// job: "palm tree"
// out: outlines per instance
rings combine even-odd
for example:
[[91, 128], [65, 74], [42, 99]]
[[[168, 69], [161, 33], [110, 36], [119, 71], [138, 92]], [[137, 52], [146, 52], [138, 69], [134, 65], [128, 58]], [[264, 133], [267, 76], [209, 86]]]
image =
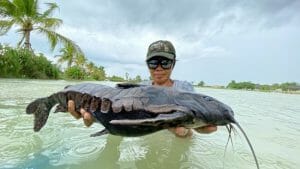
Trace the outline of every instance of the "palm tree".
[[90, 61], [86, 66], [87, 67], [87, 71], [90, 75], [92, 73], [95, 68], [96, 70], [95, 64], [94, 63]]
[[45, 3], [49, 7], [43, 12], [39, 12], [38, 0], [0, 0], [0, 36], [6, 34], [13, 26], [17, 26], [17, 32], [21, 33], [22, 37], [18, 44], [18, 46], [24, 45], [26, 49], [31, 49], [30, 36], [32, 31], [36, 31], [46, 36], [50, 44], [52, 51], [56, 47], [57, 43], [61, 43], [66, 44], [73, 46], [75, 52], [82, 53], [81, 48], [71, 40], [64, 36], [56, 32], [54, 30], [62, 24], [62, 20], [57, 18], [51, 17], [53, 13], [58, 7], [56, 3]]
[[87, 60], [85, 56], [81, 54], [76, 54], [75, 58], [75, 62], [76, 66], [78, 66], [82, 68], [84, 68], [86, 65]]
[[62, 53], [61, 55], [57, 55], [54, 57], [58, 57], [60, 58], [56, 61], [60, 64], [65, 63], [63, 62], [67, 62], [67, 66], [68, 68], [72, 66], [72, 65], [75, 61], [75, 54], [73, 46], [69, 45], [71, 44], [66, 44], [63, 49], [62, 47], [60, 50], [61, 54]]

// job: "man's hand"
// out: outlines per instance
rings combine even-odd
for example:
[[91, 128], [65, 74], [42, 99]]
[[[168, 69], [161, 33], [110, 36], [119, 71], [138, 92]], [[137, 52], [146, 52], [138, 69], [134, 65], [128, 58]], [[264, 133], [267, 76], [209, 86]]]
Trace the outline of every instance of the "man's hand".
[[196, 128], [193, 129], [199, 133], [205, 134], [209, 134], [213, 132], [217, 131], [217, 126], [213, 125], [209, 125], [207, 126]]
[[[191, 137], [193, 133], [191, 129], [183, 127], [177, 127], [175, 128], [169, 128], [169, 132], [170, 131], [176, 135], [176, 136], [184, 138]], [[217, 126], [211, 125], [206, 126], [197, 128], [194, 128], [195, 131], [202, 134], [209, 134], [213, 132], [217, 131]]]
[[176, 127], [174, 128], [169, 128], [168, 130], [175, 134], [177, 137], [188, 138], [186, 137], [191, 137], [193, 133], [192, 130], [184, 127]]
[[68, 103], [68, 112], [70, 112], [72, 116], [73, 116], [77, 119], [81, 118], [82, 116], [85, 125], [88, 127], [91, 126], [94, 121], [94, 119], [91, 114], [92, 113], [85, 111], [82, 107], [78, 113], [75, 109], [75, 104], [73, 100], [69, 100]]

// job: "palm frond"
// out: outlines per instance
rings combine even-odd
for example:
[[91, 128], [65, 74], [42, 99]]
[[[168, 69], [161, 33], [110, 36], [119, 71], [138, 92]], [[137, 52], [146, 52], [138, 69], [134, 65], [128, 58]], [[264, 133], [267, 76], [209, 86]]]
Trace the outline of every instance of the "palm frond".
[[84, 67], [87, 60], [87, 59], [84, 55], [80, 54], [77, 54], [75, 57], [75, 62], [77, 66]]
[[49, 7], [47, 8], [50, 8], [45, 11], [44, 12], [41, 16], [42, 18], [47, 17], [52, 15], [55, 9], [59, 9], [58, 5], [55, 3], [44, 3]]
[[58, 27], [64, 22], [60, 19], [56, 18], [52, 18], [38, 17], [34, 22], [41, 25], [41, 26], [49, 29], [50, 28], [51, 28], [53, 29]]
[[41, 27], [37, 27], [36, 30], [37, 30], [41, 33], [45, 34], [47, 37], [51, 45], [51, 48], [53, 51], [59, 41], [60, 42], [65, 45], [71, 45], [74, 49], [76, 53], [84, 55], [80, 47], [74, 42], [68, 38], [50, 29], [45, 28]]
[[10, 29], [14, 23], [13, 20], [0, 20], [0, 36], [1, 36], [7, 33]]
[[14, 15], [15, 11], [16, 11], [16, 7], [13, 3], [8, 0], [1, 0], [0, 3], [0, 16], [3, 17], [8, 17]]
[[25, 16], [26, 14], [26, 4], [25, 6], [26, 0], [25, 1], [23, 0], [13, 0], [13, 2], [12, 2], [15, 6], [16, 7], [15, 16]]
[[38, 4], [38, 0], [34, 0], [33, 5], [32, 3], [31, 8], [30, 12], [31, 10], [31, 15], [29, 16], [36, 17], [36, 14], [38, 14], [39, 7]]
[[67, 62], [68, 67], [70, 67], [73, 63], [75, 59], [76, 55], [76, 53], [74, 49], [74, 47], [69, 44], [66, 44], [62, 49], [61, 47], [60, 51], [62, 54], [57, 56], [59, 57], [58, 62], [59, 63], [61, 63], [59, 64], [66, 62]]
[[25, 12], [26, 16], [32, 16], [32, 6], [34, 2], [34, 0], [18, 0], [23, 2], [23, 6], [24, 10], [23, 11]]
[[38, 0], [13, 0], [12, 4], [13, 3], [15, 6], [16, 8], [15, 15], [13, 16], [17, 17], [15, 16], [30, 17], [35, 17], [35, 16], [37, 13], [38, 8], [37, 6]]

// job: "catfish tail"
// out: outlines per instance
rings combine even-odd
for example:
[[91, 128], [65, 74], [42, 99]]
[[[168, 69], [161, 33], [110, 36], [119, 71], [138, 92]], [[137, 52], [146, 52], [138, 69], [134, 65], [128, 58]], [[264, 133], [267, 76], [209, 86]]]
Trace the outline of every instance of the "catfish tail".
[[257, 169], [261, 168], [259, 166], [259, 165], [255, 152], [251, 143], [245, 132], [242, 128], [239, 123], [235, 121], [235, 124], [240, 130], [243, 134], [250, 148], [256, 164]]
[[39, 98], [29, 104], [26, 108], [26, 113], [29, 114], [34, 114], [34, 131], [36, 132], [38, 131], [45, 125], [49, 115], [50, 111], [52, 107], [48, 104], [47, 103], [47, 98]]

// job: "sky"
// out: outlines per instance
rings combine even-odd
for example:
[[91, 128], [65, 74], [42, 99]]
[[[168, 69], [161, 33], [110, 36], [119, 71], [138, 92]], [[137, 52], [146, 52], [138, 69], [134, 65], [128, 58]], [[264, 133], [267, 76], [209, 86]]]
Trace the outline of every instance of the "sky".
[[[60, 8], [53, 16], [63, 20], [63, 24], [57, 31], [75, 41], [82, 49], [88, 59], [98, 65], [104, 66], [108, 75], [116, 75], [124, 77], [127, 72], [131, 78], [139, 75], [144, 79], [149, 79], [149, 73], [145, 61], [148, 45], [157, 40], [169, 40], [175, 45], [178, 60], [172, 74], [172, 79], [184, 80], [196, 83], [203, 81], [209, 85], [227, 85], [231, 80], [240, 81], [250, 81], [254, 83], [269, 84], [287, 82], [300, 82], [300, 0], [294, 0], [176, 0], [86, 0], [66, 1], [40, 0], [41, 11], [45, 9], [44, 2], [56, 2]], [[58, 50], [51, 52], [48, 44], [44, 37], [34, 33], [31, 38], [32, 42], [32, 48], [46, 54], [49, 59], [53, 60], [54, 56], [59, 54]], [[0, 36], [0, 43], [8, 43], [15, 46], [21, 36], [12, 30], [5, 36]]]

